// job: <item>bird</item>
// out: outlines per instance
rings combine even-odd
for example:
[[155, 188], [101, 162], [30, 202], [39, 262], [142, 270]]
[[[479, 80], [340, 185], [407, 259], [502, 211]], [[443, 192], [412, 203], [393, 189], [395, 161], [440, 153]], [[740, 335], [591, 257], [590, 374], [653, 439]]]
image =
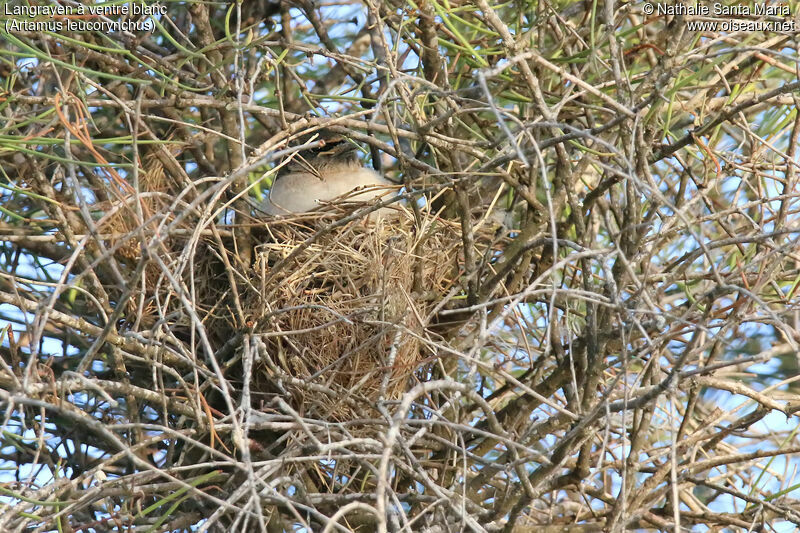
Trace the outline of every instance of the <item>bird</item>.
[[260, 210], [270, 215], [285, 215], [309, 212], [334, 199], [348, 195], [346, 200], [363, 202], [387, 194], [387, 189], [396, 185], [372, 169], [364, 167], [357, 154], [358, 146], [342, 136], [334, 136], [323, 140], [323, 145], [297, 153], [277, 175], [264, 202], [259, 206]]

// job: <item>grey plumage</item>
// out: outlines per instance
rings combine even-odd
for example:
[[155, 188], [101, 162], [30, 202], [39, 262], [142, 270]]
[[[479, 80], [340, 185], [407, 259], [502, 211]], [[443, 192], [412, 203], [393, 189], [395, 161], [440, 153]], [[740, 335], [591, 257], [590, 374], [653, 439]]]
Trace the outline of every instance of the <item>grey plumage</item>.
[[345, 198], [351, 201], [367, 201], [379, 196], [385, 195], [394, 184], [373, 170], [363, 167], [357, 156], [355, 145], [340, 137], [329, 141], [319, 148], [299, 153], [286, 165], [285, 170], [277, 176], [266, 200], [260, 208], [269, 215], [281, 215], [302, 213], [314, 210], [322, 204], [356, 191]]

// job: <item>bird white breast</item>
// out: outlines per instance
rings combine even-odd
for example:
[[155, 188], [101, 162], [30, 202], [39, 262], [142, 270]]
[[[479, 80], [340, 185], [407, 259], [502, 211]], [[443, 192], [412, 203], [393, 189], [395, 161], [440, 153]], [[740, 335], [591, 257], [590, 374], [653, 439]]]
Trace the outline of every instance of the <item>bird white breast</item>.
[[366, 201], [386, 194], [389, 187], [394, 185], [374, 171], [363, 167], [324, 171], [324, 179], [310, 173], [294, 172], [279, 177], [273, 184], [263, 210], [270, 215], [280, 215], [307, 212], [319, 207], [321, 203], [329, 202], [362, 187], [366, 187], [370, 189], [347, 196], [348, 201]]

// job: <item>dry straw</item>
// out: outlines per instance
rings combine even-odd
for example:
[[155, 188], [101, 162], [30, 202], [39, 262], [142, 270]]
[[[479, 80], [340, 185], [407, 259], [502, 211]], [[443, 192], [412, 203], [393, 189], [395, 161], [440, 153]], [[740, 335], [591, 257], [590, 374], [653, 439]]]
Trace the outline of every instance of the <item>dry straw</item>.
[[377, 416], [372, 407], [378, 399], [396, 399], [428, 371], [433, 355], [421, 341], [428, 327], [434, 305], [452, 288], [457, 279], [461, 236], [458, 226], [433, 215], [423, 215], [417, 223], [411, 211], [398, 207], [392, 214], [369, 221], [357, 220], [345, 225], [325, 228], [325, 218], [317, 217], [267, 222], [265, 226], [270, 239], [256, 248], [255, 267], [248, 284], [256, 288], [245, 301], [245, 313], [267, 340], [265, 357], [256, 370], [258, 387], [275, 392], [272, 383], [283, 374], [323, 386], [333, 395], [303, 395], [298, 407], [308, 416], [330, 420]]

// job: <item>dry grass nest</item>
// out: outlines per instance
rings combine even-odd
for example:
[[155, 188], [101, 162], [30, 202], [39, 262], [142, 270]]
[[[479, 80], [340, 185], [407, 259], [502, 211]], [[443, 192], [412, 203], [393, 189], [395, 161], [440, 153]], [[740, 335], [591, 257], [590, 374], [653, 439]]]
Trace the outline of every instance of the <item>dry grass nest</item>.
[[[171, 250], [161, 250], [163, 263], [177, 268], [172, 274], [194, 288], [194, 302], [215, 351], [246, 329], [262, 341], [248, 381], [255, 408], [286, 411], [286, 404], [302, 415], [322, 420], [341, 421], [376, 417], [376, 401], [397, 399], [419, 380], [427, 380], [438, 355], [435, 342], [443, 340], [431, 329], [444, 302], [458, 302], [463, 280], [463, 244], [460, 223], [424, 212], [417, 217], [404, 206], [381, 210], [382, 216], [342, 223], [341, 207], [333, 213], [314, 213], [262, 221], [252, 231], [256, 245], [251, 268], [235, 267], [233, 240], [213, 242], [203, 239], [197, 244], [190, 269], [179, 259], [187, 245], [185, 237], [170, 239]], [[163, 311], [159, 314], [131, 310], [128, 320], [149, 328], [160, 315], [179, 337], [182, 330], [187, 338], [191, 325], [181, 310], [182, 300], [171, 297], [166, 276], [145, 271], [146, 288], [128, 304], [144, 302], [145, 310], [158, 304]], [[244, 378], [237, 348], [229, 360], [219, 360], [234, 387], [242, 387]], [[490, 246], [491, 234], [475, 233], [476, 254], [484, 254]], [[224, 246], [229, 261], [222, 262], [220, 246]], [[234, 292], [230, 284], [233, 279], [238, 284]], [[226, 268], [237, 268], [231, 277]], [[241, 307], [233, 302], [238, 293]]]
[[425, 344], [427, 329], [438, 302], [458, 283], [462, 236], [458, 225], [430, 215], [416, 222], [411, 212], [398, 207], [394, 214], [370, 222], [358, 221], [339, 226], [306, 216], [290, 220], [269, 221], [266, 226], [270, 241], [257, 247], [251, 289], [245, 309], [264, 341], [262, 357], [254, 369], [254, 392], [278, 394], [290, 399], [301, 415], [337, 420], [376, 416], [372, 407], [377, 399], [395, 399], [429, 371], [434, 352]]

